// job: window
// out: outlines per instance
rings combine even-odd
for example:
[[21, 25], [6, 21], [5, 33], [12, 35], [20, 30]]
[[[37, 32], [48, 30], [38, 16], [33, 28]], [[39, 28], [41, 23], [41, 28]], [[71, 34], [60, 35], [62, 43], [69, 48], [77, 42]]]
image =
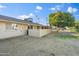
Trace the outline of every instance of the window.
[[15, 30], [16, 30], [17, 24], [12, 24], [12, 29]]
[[37, 26], [37, 29], [40, 29], [40, 26]]
[[31, 25], [27, 28], [32, 29], [33, 29], [33, 26]]
[[33, 26], [31, 24], [31, 29], [33, 29]]
[[41, 28], [44, 29], [44, 27]]

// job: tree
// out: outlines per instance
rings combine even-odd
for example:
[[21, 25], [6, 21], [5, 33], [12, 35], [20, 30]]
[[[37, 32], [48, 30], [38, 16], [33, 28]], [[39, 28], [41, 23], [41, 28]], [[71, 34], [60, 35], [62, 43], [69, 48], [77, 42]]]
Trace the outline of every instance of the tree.
[[51, 27], [52, 25], [55, 26], [62, 28], [67, 27], [65, 26], [70, 27], [72, 27], [74, 25], [75, 19], [73, 15], [67, 12], [62, 12], [58, 11], [60, 12], [51, 13], [49, 16], [49, 23]]
[[39, 19], [38, 15], [36, 15], [37, 20], [37, 24], [39, 22], [40, 18]]
[[75, 24], [76, 31], [79, 32], [79, 23], [77, 21]]
[[25, 18], [24, 21], [33, 22], [33, 18]]

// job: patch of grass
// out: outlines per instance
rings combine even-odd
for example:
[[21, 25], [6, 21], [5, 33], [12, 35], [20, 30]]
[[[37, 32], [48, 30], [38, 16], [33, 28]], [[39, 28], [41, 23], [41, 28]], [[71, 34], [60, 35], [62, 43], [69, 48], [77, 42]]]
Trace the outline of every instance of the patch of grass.
[[72, 32], [76, 32], [76, 31], [75, 27], [71, 27], [70, 30]]
[[79, 36], [67, 35], [56, 35], [57, 38], [64, 39], [78, 39], [79, 37]]
[[79, 33], [77, 33], [75, 34], [71, 35], [79, 39]]

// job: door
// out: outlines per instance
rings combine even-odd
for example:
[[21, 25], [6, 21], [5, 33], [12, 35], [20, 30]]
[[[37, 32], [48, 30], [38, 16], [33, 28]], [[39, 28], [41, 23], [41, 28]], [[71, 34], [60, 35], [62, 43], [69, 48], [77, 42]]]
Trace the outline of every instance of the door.
[[27, 35], [29, 35], [29, 32], [27, 28]]
[[28, 25], [27, 34], [28, 36], [29, 34], [29, 27]]

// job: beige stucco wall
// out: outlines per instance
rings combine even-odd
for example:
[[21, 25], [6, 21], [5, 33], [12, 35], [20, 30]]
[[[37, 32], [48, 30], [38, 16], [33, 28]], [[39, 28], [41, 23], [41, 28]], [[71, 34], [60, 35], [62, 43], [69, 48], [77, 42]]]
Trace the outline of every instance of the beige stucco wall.
[[41, 37], [50, 33], [51, 33], [51, 29], [29, 29], [29, 36], [40, 37]]
[[[17, 24], [17, 27], [15, 27], [19, 30], [27, 30], [28, 26], [27, 24], [23, 23], [19, 22], [21, 23], [18, 22], [5, 20], [6, 19], [0, 19], [0, 28], [2, 28], [5, 29], [7, 25], [8, 26], [12, 26], [12, 24]], [[2, 30], [3, 29], [1, 29], [1, 30]]]
[[38, 26], [34, 25], [33, 24], [33, 29], [38, 29]]
[[19, 30], [23, 30], [21, 31], [26, 30], [28, 29], [28, 25], [26, 24], [17, 24], [17, 27], [15, 27]]
[[[27, 24], [23, 24], [14, 22], [4, 21], [0, 21], [0, 39], [13, 37], [22, 35], [26, 34], [26, 29], [27, 31], [28, 25]], [[13, 29], [12, 28], [12, 24], [17, 24], [17, 28], [16, 26], [17, 30]]]
[[0, 22], [0, 32], [3, 31], [5, 31], [5, 26], [7, 25], [3, 22]]
[[9, 31], [6, 31], [0, 32], [0, 38], [1, 40], [7, 38], [16, 37], [17, 36], [21, 36], [27, 34], [23, 31], [20, 31], [13, 30]]

